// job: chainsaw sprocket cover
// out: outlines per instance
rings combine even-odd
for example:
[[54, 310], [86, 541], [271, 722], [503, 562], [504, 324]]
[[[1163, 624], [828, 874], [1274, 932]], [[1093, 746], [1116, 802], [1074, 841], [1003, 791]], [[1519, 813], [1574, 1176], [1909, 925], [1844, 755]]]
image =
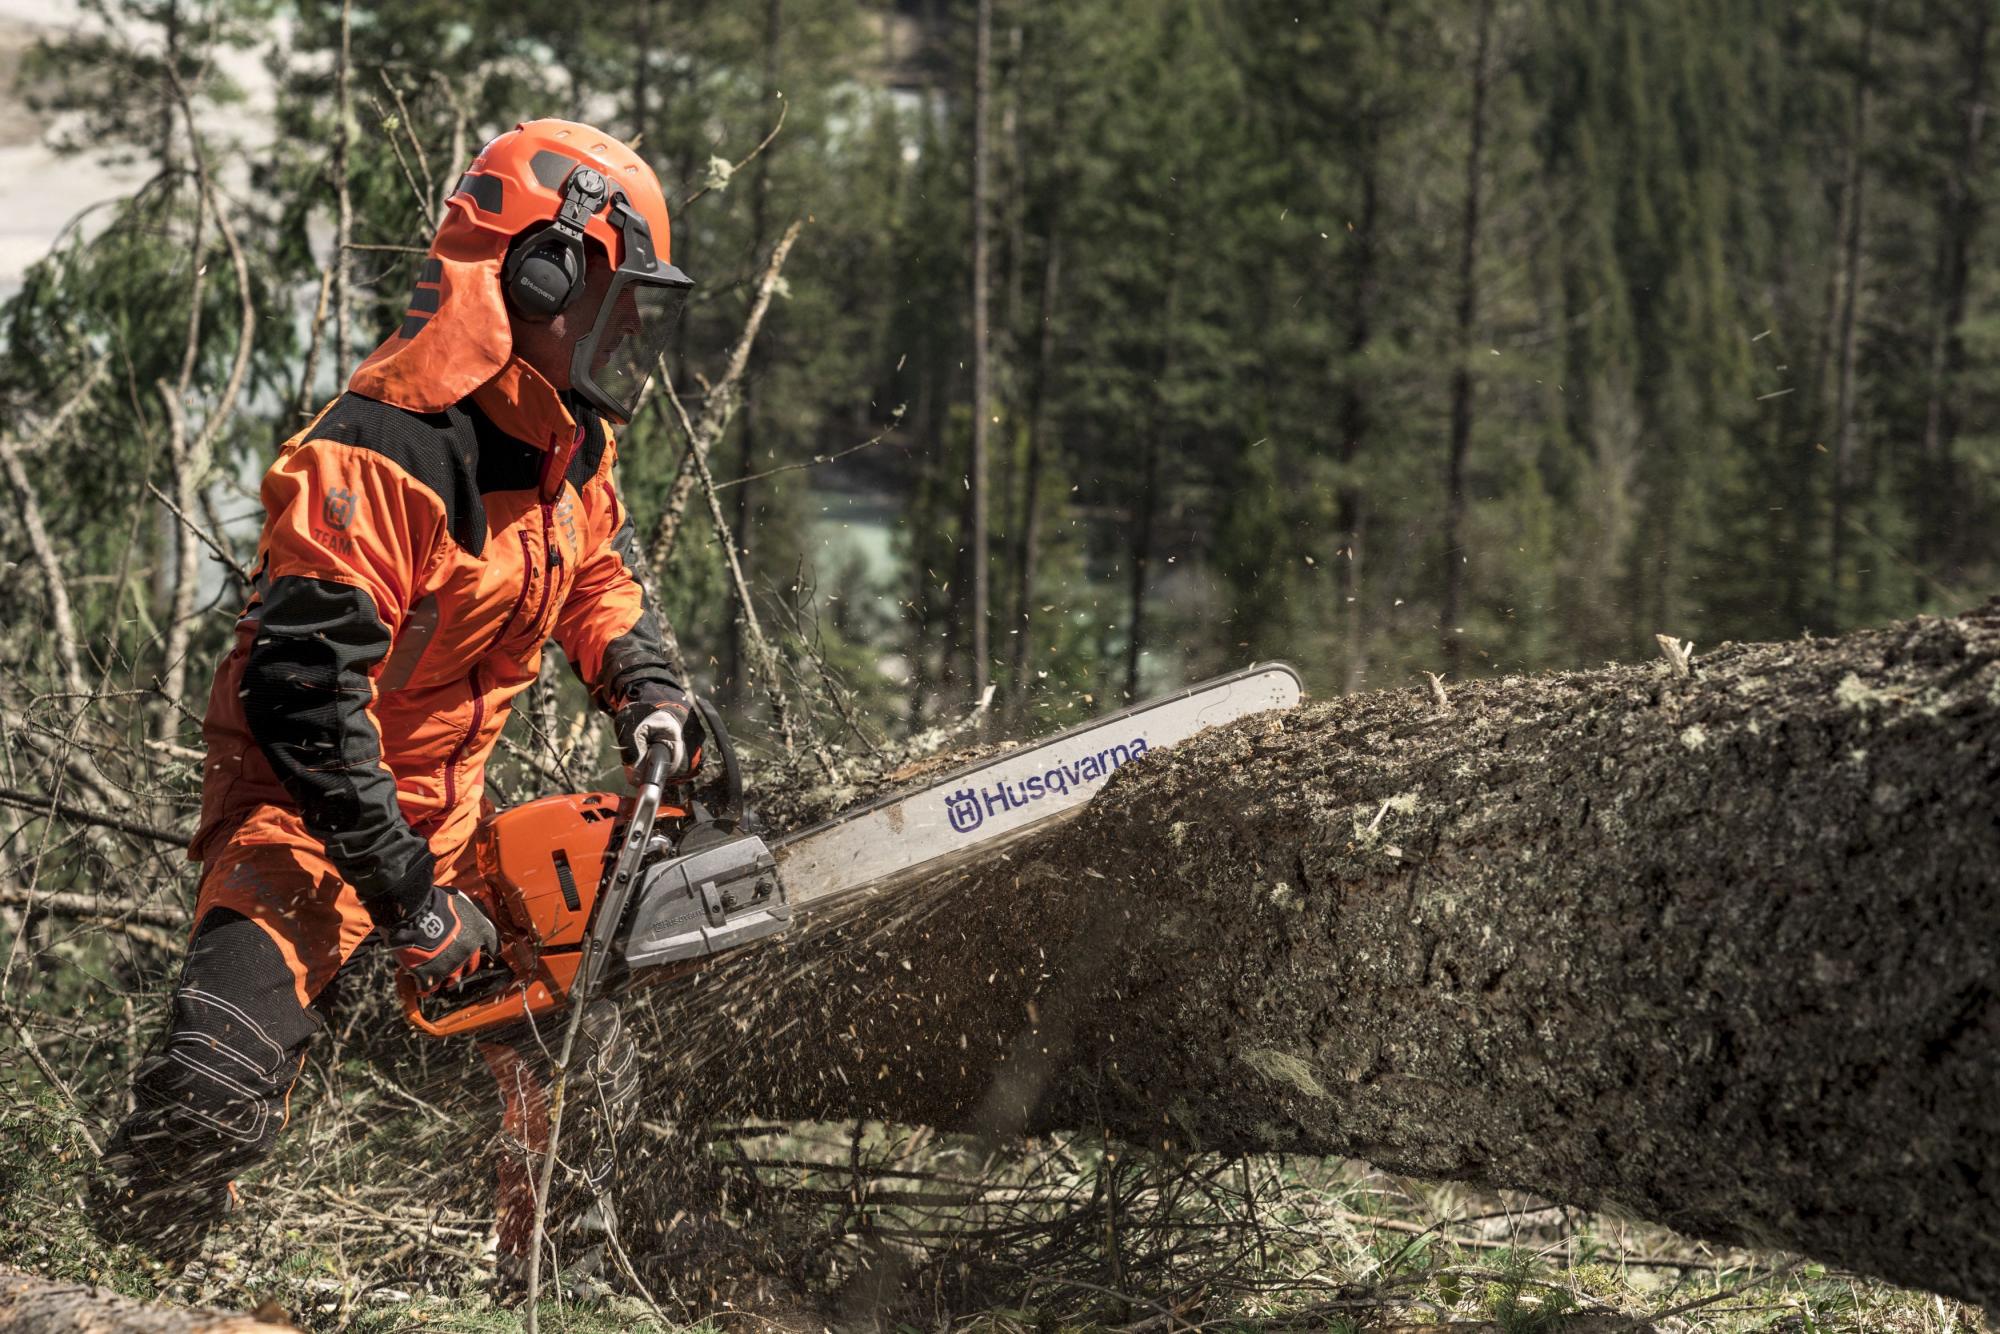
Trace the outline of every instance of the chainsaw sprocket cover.
[[631, 920], [619, 946], [621, 962], [631, 971], [718, 954], [783, 930], [790, 922], [790, 905], [770, 849], [758, 835], [742, 835], [649, 867], [635, 899]]

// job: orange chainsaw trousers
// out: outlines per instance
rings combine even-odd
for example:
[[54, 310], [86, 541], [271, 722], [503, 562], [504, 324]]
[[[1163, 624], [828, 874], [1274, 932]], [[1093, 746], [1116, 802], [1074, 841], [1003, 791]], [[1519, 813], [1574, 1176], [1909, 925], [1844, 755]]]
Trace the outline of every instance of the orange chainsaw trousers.
[[[312, 1038], [332, 1019], [336, 978], [375, 928], [359, 897], [318, 850], [298, 845], [231, 843], [212, 852], [204, 868], [188, 955], [173, 995], [168, 1030], [135, 1075], [134, 1109], [107, 1149], [106, 1172], [120, 1181], [111, 1213], [135, 1240], [159, 1241], [162, 1232], [206, 1227], [227, 1182], [268, 1155], [288, 1119], [291, 1095]], [[495, 1149], [502, 1256], [515, 1256], [526, 1247], [532, 1214], [531, 1162], [547, 1144], [546, 1031], [539, 1038], [524, 1027], [479, 1044], [500, 1093], [503, 1132]], [[583, 1101], [582, 1142], [605, 1141], [605, 1162], [616, 1125], [592, 1126], [596, 1108], [623, 1108], [637, 1068], [612, 1007], [586, 1015], [582, 1067], [601, 1088]], [[492, 907], [467, 845], [438, 858], [438, 883], [471, 895], [491, 914]]]

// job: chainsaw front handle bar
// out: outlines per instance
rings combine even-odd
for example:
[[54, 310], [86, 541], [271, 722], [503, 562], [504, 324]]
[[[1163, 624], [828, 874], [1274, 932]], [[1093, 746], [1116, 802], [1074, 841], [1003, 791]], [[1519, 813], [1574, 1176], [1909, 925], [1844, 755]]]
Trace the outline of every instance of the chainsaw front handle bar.
[[716, 822], [734, 830], [740, 827], [744, 814], [742, 769], [732, 740], [719, 711], [706, 697], [695, 696], [692, 705], [702, 721], [705, 746], [712, 749], [721, 766], [721, 781], [724, 792], [723, 803], [712, 813]]
[[649, 788], [661, 790], [680, 762], [680, 746], [661, 742], [649, 746], [638, 769], [636, 787], [642, 791]]

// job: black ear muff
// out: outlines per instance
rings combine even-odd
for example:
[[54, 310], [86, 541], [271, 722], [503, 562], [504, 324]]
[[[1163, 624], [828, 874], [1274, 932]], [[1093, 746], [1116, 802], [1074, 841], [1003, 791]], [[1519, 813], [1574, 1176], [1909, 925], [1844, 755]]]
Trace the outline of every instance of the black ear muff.
[[583, 284], [585, 269], [584, 235], [590, 216], [605, 206], [609, 185], [597, 170], [578, 164], [563, 184], [563, 201], [554, 220], [518, 237], [502, 271], [503, 287], [516, 312], [524, 318], [538, 321], [552, 319], [573, 301]]
[[519, 316], [538, 321], [551, 319], [569, 304], [581, 284], [584, 266], [581, 242], [551, 225], [518, 242], [502, 271], [506, 295]]

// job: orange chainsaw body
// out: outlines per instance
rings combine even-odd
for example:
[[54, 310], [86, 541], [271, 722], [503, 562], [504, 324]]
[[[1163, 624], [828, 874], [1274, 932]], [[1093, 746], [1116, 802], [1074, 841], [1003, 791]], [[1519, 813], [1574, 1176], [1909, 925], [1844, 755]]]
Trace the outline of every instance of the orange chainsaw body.
[[[398, 978], [399, 996], [406, 1019], [421, 1031], [438, 1037], [484, 1032], [562, 1009], [580, 964], [594, 906], [617, 851], [623, 824], [620, 796], [609, 793], [555, 794], [490, 815], [475, 835], [475, 854], [507, 971], [487, 969], [464, 985], [478, 998], [454, 997], [449, 1009], [427, 1004], [407, 975]], [[672, 839], [688, 817], [685, 809], [662, 804], [655, 830]]]

